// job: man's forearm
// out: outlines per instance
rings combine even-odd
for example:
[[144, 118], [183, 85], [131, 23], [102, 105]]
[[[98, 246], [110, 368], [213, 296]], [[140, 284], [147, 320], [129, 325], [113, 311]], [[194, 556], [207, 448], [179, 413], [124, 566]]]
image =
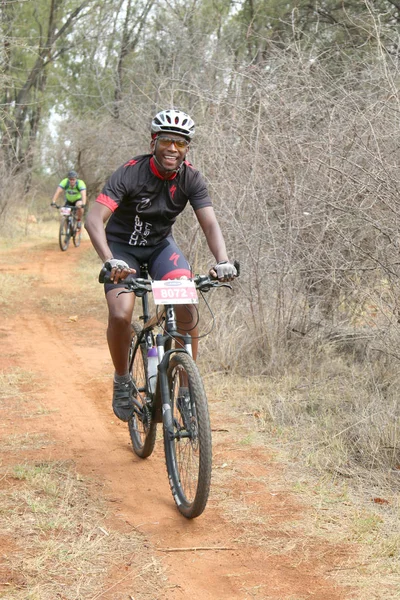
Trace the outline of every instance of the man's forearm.
[[228, 257], [224, 239], [221, 231], [218, 225], [216, 226], [214, 225], [209, 231], [205, 232], [206, 239], [208, 244], [209, 248], [217, 262], [228, 260]]
[[113, 257], [112, 253], [108, 245], [106, 237], [104, 231], [104, 227], [103, 223], [100, 224], [94, 223], [87, 219], [85, 226], [88, 233], [93, 246], [97, 253], [100, 259], [104, 262], [108, 260]]
[[59, 187], [54, 194], [52, 201], [54, 203], [56, 202], [61, 192], [61, 190]]

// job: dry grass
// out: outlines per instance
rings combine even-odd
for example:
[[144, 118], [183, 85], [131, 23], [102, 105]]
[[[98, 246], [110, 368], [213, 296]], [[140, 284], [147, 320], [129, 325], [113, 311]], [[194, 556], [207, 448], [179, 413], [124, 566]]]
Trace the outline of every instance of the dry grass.
[[[101, 494], [101, 486], [79, 475], [72, 461], [39, 459], [43, 449], [56, 443], [45, 434], [13, 431], [12, 423], [0, 440], [0, 550], [3, 558], [0, 567], [0, 598], [12, 600], [52, 600], [56, 598], [90, 600], [102, 597], [108, 589], [116, 589], [112, 596], [116, 600], [127, 597], [128, 589], [137, 600], [153, 600], [163, 586], [166, 577], [159, 563], [144, 544], [143, 536], [134, 529], [113, 519]], [[37, 398], [41, 390], [35, 383], [34, 374], [15, 369], [0, 374], [0, 408], [5, 416], [11, 414], [18, 415], [18, 419], [32, 417], [31, 411], [37, 409]], [[112, 573], [112, 577], [108, 583], [108, 576]]]
[[36, 277], [25, 272], [9, 273], [4, 273], [0, 273], [0, 309], [5, 316], [11, 314], [15, 309], [16, 304], [17, 304], [23, 300], [23, 294], [37, 279]]
[[[235, 429], [235, 451], [248, 447], [252, 450], [266, 446], [271, 453], [271, 461], [285, 467], [259, 478], [249, 473], [249, 451], [243, 453], [243, 459], [235, 457], [234, 464], [226, 463], [224, 457], [225, 443], [221, 454], [216, 454], [213, 475], [214, 502], [223, 509], [227, 519], [238, 525], [237, 543], [264, 547], [272, 554], [283, 555], [295, 564], [300, 559], [307, 560], [311, 548], [319, 548], [319, 560], [324, 560], [321, 543], [325, 545], [324, 554], [336, 547], [344, 549], [339, 564], [333, 561], [326, 574], [354, 590], [350, 598], [394, 600], [400, 596], [400, 536], [399, 532], [400, 472], [396, 470], [382, 470], [377, 462], [368, 468], [353, 459], [350, 467], [346, 461], [351, 453], [344, 442], [335, 444], [334, 435], [343, 428], [342, 415], [350, 403], [363, 396], [359, 381], [355, 379], [352, 384], [342, 379], [341, 391], [327, 375], [316, 386], [305, 385], [304, 375], [293, 373], [279, 379], [224, 376], [211, 374], [205, 379], [209, 398], [216, 398], [215, 410], [229, 419], [224, 422], [213, 421], [215, 443], [225, 435], [217, 430], [226, 427], [232, 437], [229, 416], [240, 417], [241, 427]], [[263, 502], [246, 492], [237, 493], [230, 485], [233, 477], [236, 482], [246, 481], [249, 491], [255, 486], [264, 488], [266, 495], [291, 492], [301, 511], [283, 519], [272, 510], [262, 511]], [[330, 362], [323, 366], [331, 373], [335, 366]], [[361, 419], [355, 408], [354, 424]], [[317, 411], [317, 398], [321, 407]]]
[[[80, 295], [70, 293], [60, 285], [54, 289], [49, 289], [48, 293], [40, 296], [39, 305], [44, 312], [60, 315], [79, 315], [80, 317], [93, 316], [106, 320], [106, 306], [104, 295], [103, 286], [98, 283], [98, 279], [101, 263], [92, 246], [87, 246], [88, 236], [84, 230], [82, 236], [83, 243], [79, 248], [75, 248], [72, 243], [64, 255], [67, 257], [79, 253], [79, 262], [74, 270], [75, 282], [79, 285]], [[38, 246], [49, 246], [49, 241], [56, 252], [62, 252], [58, 248], [58, 217], [55, 213], [48, 216], [48, 220], [41, 220], [36, 224], [29, 224], [28, 239], [36, 238]], [[36, 280], [34, 276], [16, 272], [18, 273], [0, 275], [0, 284], [3, 279], [2, 291], [0, 297], [0, 306], [8, 301], [13, 295], [15, 286], [25, 286], [31, 282]], [[17, 242], [13, 240], [4, 243], [4, 248], [11, 248], [22, 242], [20, 237]], [[5, 253], [0, 261], [4, 263], [8, 260]], [[15, 259], [13, 255], [13, 264], [15, 264]], [[53, 285], [57, 286], [56, 280]]]
[[[16, 546], [13, 554], [8, 554], [3, 567], [9, 572], [9, 581], [3, 582], [5, 594], [1, 597], [25, 600], [37, 598], [52, 600], [57, 597], [86, 599], [100, 597], [106, 585], [107, 572], [115, 566], [131, 580], [133, 593], [143, 572], [150, 581], [160, 570], [155, 560], [144, 547], [141, 535], [134, 530], [123, 532], [111, 529], [107, 522], [107, 508], [91, 484], [77, 476], [73, 463], [56, 461], [17, 464], [12, 468], [2, 468], [2, 492], [0, 496], [0, 512], [3, 516], [1, 532], [5, 538], [13, 539]], [[140, 554], [140, 561], [136, 560]]]
[[101, 262], [94, 250], [92, 246], [81, 250], [81, 258], [79, 262], [79, 269], [77, 269], [77, 275], [81, 291], [80, 304], [81, 310], [87, 315], [94, 315], [106, 322], [107, 316], [106, 304], [103, 285], [98, 283], [98, 278], [101, 266]]

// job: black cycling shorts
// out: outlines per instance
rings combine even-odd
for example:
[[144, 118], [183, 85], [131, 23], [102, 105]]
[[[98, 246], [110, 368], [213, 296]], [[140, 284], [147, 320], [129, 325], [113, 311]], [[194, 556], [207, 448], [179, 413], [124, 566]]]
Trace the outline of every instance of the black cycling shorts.
[[[136, 270], [136, 274], [129, 277], [140, 277], [140, 265], [147, 264], [149, 274], [155, 280], [179, 279], [181, 277], [191, 278], [193, 275], [189, 264], [182, 252], [175, 242], [174, 238], [170, 235], [157, 245], [152, 247], [134, 246], [110, 241], [109, 246], [114, 258], [123, 260], [132, 268]], [[118, 287], [124, 287], [123, 282], [116, 284], [105, 284], [105, 293]]]
[[65, 206], [69, 206], [73, 207], [77, 205], [75, 204], [83, 199], [77, 199], [77, 200], [72, 202], [68, 200], [65, 201]]

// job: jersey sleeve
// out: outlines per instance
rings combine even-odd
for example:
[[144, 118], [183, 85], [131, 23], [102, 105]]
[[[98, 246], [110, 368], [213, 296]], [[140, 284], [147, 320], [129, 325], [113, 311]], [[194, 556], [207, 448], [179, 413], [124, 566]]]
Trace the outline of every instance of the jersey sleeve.
[[206, 183], [199, 171], [195, 171], [192, 184], [189, 193], [189, 201], [191, 205], [195, 211], [199, 209], [213, 205], [208, 190]]
[[82, 180], [78, 180], [77, 185], [77, 187], [79, 191], [82, 191], [86, 190], [86, 185], [84, 181]]
[[63, 179], [59, 184], [59, 187], [63, 189], [64, 190], [66, 189], [68, 182], [68, 178]]
[[103, 187], [102, 191], [96, 199], [96, 201], [108, 207], [113, 212], [117, 209], [127, 191], [125, 183], [125, 179], [126, 169], [124, 165], [114, 172]]

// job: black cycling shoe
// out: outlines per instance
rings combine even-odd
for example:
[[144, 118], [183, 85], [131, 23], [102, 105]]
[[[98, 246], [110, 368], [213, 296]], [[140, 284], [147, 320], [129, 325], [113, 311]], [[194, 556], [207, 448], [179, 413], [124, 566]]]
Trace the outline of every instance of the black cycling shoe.
[[135, 387], [131, 378], [128, 382], [118, 383], [114, 381], [112, 406], [115, 414], [120, 420], [127, 422], [131, 419], [134, 413], [133, 391]]

